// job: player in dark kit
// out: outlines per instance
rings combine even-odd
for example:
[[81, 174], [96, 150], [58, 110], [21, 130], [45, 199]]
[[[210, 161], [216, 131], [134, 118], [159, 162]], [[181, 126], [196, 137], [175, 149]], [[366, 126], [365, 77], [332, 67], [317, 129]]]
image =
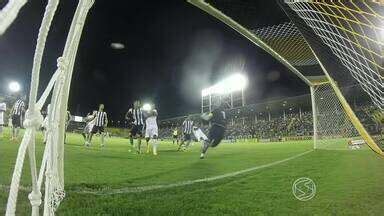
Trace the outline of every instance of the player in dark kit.
[[131, 126], [130, 141], [131, 147], [135, 149], [134, 142], [134, 138], [137, 138], [137, 142], [136, 151], [139, 155], [141, 152], [141, 140], [143, 137], [143, 131], [145, 127], [145, 120], [144, 113], [141, 107], [141, 102], [138, 100], [134, 102], [133, 106], [126, 114], [126, 118], [129, 122]]
[[226, 129], [226, 115], [223, 106], [220, 104], [218, 104], [211, 113], [207, 113], [202, 115], [203, 119], [210, 122], [209, 134], [208, 135], [208, 140], [206, 140], [202, 146], [201, 155], [200, 154], [200, 159], [204, 159], [206, 153], [209, 147], [214, 147], [218, 146], [224, 137]]

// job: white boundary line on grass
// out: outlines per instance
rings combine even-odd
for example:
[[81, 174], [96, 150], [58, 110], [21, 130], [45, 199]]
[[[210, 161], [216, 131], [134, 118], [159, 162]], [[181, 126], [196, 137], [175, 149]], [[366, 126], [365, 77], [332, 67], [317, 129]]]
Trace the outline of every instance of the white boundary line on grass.
[[270, 167], [292, 160], [307, 154], [314, 151], [310, 150], [305, 152], [295, 155], [285, 159], [266, 164], [257, 166], [242, 170], [225, 174], [212, 177], [183, 181], [170, 184], [154, 185], [135, 187], [128, 187], [117, 189], [110, 189], [95, 191], [85, 191], [87, 190], [79, 191], [70, 191], [83, 194], [104, 195], [124, 194], [131, 193], [138, 193], [142, 192], [155, 190], [160, 189], [166, 189], [170, 188], [190, 185], [198, 183], [208, 182], [233, 177], [253, 171], [265, 168]]
[[[169, 184], [153, 185], [144, 186], [136, 187], [127, 187], [116, 189], [89, 190], [70, 190], [66, 191], [80, 194], [103, 195], [128, 194], [131, 193], [138, 193], [155, 190], [162, 189], [166, 189], [170, 188], [190, 185], [194, 184], [199, 183], [209, 182], [233, 177], [244, 174], [250, 172], [270, 167], [281, 164], [288, 161], [292, 160], [312, 152], [315, 150], [310, 150], [305, 152], [277, 161], [266, 164], [253, 167], [238, 171], [216, 176], [211, 177], [192, 180], [183, 181]], [[30, 191], [30, 188], [26, 187], [20, 186], [20, 190]], [[0, 188], [4, 188], [9, 189], [9, 186], [1, 185], [0, 184]]]

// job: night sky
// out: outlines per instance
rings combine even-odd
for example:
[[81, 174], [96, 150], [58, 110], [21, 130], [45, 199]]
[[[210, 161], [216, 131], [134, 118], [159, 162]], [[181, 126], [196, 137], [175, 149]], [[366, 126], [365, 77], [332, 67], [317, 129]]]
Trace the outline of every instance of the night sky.
[[[306, 85], [270, 56], [234, 31], [214, 18], [184, 1], [125, 1], [113, 1], [97, 0], [89, 14], [80, 44], [75, 66], [69, 103], [71, 114], [83, 115], [96, 108], [98, 103], [104, 103], [112, 121], [122, 119], [124, 114], [135, 99], [155, 103], [161, 118], [178, 116], [192, 112], [196, 113], [200, 111], [201, 89], [214, 83], [232, 72], [239, 65], [245, 64], [244, 71], [250, 79], [247, 94], [247, 103], [256, 103], [270, 99], [309, 93]], [[24, 91], [28, 91], [34, 49], [38, 31], [44, 11], [46, 1], [29, 1], [23, 9], [15, 22], [0, 39], [0, 93], [7, 93], [7, 83], [11, 80], [22, 82]], [[42, 91], [56, 68], [56, 59], [61, 55], [70, 23], [77, 1], [61, 1], [48, 40], [41, 73]], [[260, 19], [255, 21], [256, 27], [278, 24], [289, 20], [274, 1], [263, 1], [263, 8], [258, 11]], [[125, 50], [115, 50], [109, 46], [113, 42], [125, 43]]]

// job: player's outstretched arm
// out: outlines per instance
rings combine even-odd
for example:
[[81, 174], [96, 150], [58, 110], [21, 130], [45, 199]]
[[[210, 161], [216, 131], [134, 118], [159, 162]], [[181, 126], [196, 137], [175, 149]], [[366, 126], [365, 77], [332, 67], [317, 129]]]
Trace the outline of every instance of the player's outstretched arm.
[[209, 121], [213, 116], [213, 114], [211, 113], [203, 113], [201, 116], [202, 119], [206, 121]]
[[128, 120], [130, 119], [131, 109], [130, 109], [126, 112], [125, 117], [125, 119]]
[[105, 114], [105, 127], [109, 126], [108, 125], [108, 117], [106, 112]]

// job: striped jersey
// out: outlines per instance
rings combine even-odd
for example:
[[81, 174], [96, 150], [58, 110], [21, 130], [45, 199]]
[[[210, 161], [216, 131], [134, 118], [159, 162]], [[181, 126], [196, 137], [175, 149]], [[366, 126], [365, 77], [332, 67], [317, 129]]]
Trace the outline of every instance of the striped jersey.
[[193, 123], [195, 123], [191, 120], [185, 120], [183, 123], [183, 133], [186, 134], [191, 134], [193, 129]]
[[14, 105], [13, 107], [12, 114], [15, 115], [22, 115], [23, 112], [25, 108], [25, 104], [23, 100], [19, 99], [18, 99]]
[[104, 112], [96, 111], [95, 116], [95, 126], [102, 127], [106, 124], [107, 115], [106, 112]]
[[141, 108], [137, 109], [131, 108], [129, 111], [129, 112], [131, 115], [133, 119], [133, 124], [136, 125], [144, 125], [144, 113], [142, 109]]

